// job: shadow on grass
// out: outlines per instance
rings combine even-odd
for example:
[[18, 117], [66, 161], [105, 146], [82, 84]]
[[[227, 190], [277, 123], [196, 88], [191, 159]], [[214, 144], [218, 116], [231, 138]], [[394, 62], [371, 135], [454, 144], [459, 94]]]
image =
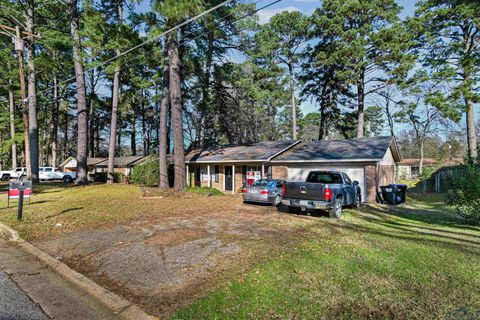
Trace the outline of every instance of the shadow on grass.
[[47, 219], [48, 219], [59, 216], [66, 213], [74, 211], [82, 210], [85, 208], [81, 207], [75, 207], [71, 208], [68, 208], [63, 210], [58, 213], [50, 215], [44, 218]]

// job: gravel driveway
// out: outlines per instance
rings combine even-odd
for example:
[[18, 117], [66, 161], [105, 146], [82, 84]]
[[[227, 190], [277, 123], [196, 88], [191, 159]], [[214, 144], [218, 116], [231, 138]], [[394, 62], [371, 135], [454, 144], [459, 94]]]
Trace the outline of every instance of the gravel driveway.
[[117, 225], [110, 228], [93, 230], [79, 231], [58, 235], [54, 238], [39, 240], [33, 243], [51, 255], [56, 257], [103, 286], [143, 306], [147, 312], [161, 316], [170, 314], [174, 309], [188, 303], [224, 282], [229, 274], [238, 274], [264, 257], [264, 247], [285, 243], [294, 232], [290, 222], [294, 217], [279, 213], [272, 207], [241, 204], [238, 198], [226, 197], [225, 201], [234, 201], [239, 202], [233, 211], [183, 216], [181, 210], [167, 217], [158, 217], [152, 220], [136, 221], [127, 225]]

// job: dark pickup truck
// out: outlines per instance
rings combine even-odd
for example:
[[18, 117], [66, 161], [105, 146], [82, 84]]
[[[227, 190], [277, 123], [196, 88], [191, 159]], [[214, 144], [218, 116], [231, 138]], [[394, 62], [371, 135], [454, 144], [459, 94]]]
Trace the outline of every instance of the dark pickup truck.
[[358, 207], [361, 203], [361, 190], [357, 181], [352, 181], [345, 173], [333, 171], [311, 171], [308, 176], [305, 182], [287, 182], [283, 189], [281, 203], [288, 207], [290, 212], [295, 212], [304, 211], [308, 209], [321, 210], [329, 210], [329, 217], [338, 218], [342, 215], [342, 207], [347, 206]]

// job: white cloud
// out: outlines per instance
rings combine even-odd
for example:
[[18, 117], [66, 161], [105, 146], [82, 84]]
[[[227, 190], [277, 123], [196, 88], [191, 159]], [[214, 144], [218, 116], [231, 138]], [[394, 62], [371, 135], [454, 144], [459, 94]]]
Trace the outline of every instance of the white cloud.
[[259, 23], [261, 24], [265, 24], [275, 15], [281, 12], [286, 11], [291, 12], [295, 11], [299, 11], [301, 10], [296, 7], [292, 6], [288, 6], [288, 7], [281, 8], [265, 9], [261, 10], [258, 12], [259, 18]]

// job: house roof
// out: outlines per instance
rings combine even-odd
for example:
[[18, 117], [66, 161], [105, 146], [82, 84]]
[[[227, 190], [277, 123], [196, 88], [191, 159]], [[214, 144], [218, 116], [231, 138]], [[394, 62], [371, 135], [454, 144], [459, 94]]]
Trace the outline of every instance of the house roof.
[[[465, 163], [463, 158], [456, 158], [446, 159], [440, 160], [432, 158], [424, 158], [423, 161], [423, 165], [426, 166], [434, 166], [439, 165], [448, 166], [452, 166]], [[410, 158], [406, 159], [402, 159], [400, 163], [400, 165], [414, 166], [419, 166], [420, 160], [419, 158]]]
[[227, 162], [265, 162], [270, 160], [277, 155], [294, 146], [300, 142], [295, 140], [284, 140], [282, 141], [273, 141], [261, 142], [243, 145], [230, 145], [217, 148], [213, 148], [198, 150], [191, 150], [186, 156], [186, 163], [204, 163]]
[[[135, 164], [137, 162], [138, 162], [145, 157], [143, 156], [128, 156], [124, 157], [115, 157], [114, 160], [114, 166], [117, 167], [124, 167]], [[95, 166], [108, 166], [108, 158], [105, 158], [105, 160], [95, 164]]]
[[389, 136], [384, 137], [357, 138], [340, 140], [324, 140], [311, 142], [297, 145], [289, 150], [279, 155], [272, 160], [271, 163], [288, 162], [336, 162], [341, 161], [346, 162], [375, 161], [379, 161], [383, 159], [388, 149], [391, 148], [395, 161], [400, 161], [400, 157], [394, 137]]
[[[134, 164], [135, 163], [144, 158], [143, 156], [129, 156], [125, 157], [115, 157], [114, 160], [114, 166], [117, 167], [123, 167]], [[108, 166], [108, 158], [89, 158], [91, 157], [87, 158], [87, 165], [90, 166]], [[76, 163], [76, 158], [74, 157], [70, 157], [60, 164], [60, 167], [65, 167], [71, 160], [75, 160]]]
[[[87, 158], [87, 166], [92, 166], [104, 161], [108, 159], [106, 158], [89, 158], [91, 157]], [[60, 167], [65, 167], [70, 161], [74, 160], [75, 162], [75, 168], [76, 166], [76, 158], [74, 157], [69, 157], [58, 166]]]

